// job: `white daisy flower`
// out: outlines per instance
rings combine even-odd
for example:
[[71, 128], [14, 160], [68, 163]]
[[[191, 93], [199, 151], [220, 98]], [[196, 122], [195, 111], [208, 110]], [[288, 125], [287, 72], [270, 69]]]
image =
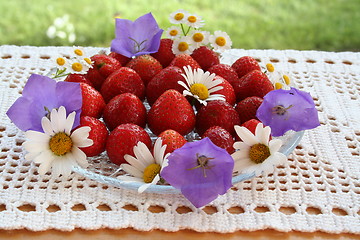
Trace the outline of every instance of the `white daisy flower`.
[[207, 45], [209, 43], [209, 39], [210, 33], [206, 31], [194, 30], [190, 32], [188, 36], [190, 37], [192, 45], [194, 45], [196, 49], [197, 48], [203, 45]]
[[181, 35], [182, 31], [180, 27], [174, 26], [169, 27], [166, 31], [166, 36], [171, 39], [179, 38]]
[[133, 182], [137, 182], [144, 183], [138, 188], [138, 192], [141, 193], [145, 191], [149, 186], [157, 184], [160, 180], [160, 173], [162, 169], [168, 165], [167, 158], [169, 155], [169, 153], [164, 156], [167, 145], [162, 145], [162, 139], [158, 138], [154, 145], [154, 156], [148, 148], [143, 142], [139, 142], [133, 149], [134, 151], [135, 157], [128, 154], [124, 156], [125, 160], [130, 164], [121, 164], [120, 167], [126, 172], [133, 176], [129, 176], [123, 175], [117, 178], [124, 181]]
[[189, 66], [182, 67], [186, 73], [181, 75], [185, 78], [186, 82], [178, 81], [178, 83], [186, 89], [182, 92], [184, 96], [191, 96], [198, 100], [202, 105], [207, 105], [207, 101], [220, 100], [226, 101], [224, 95], [220, 94], [212, 94], [219, 90], [223, 89], [223, 87], [218, 85], [222, 83], [221, 79], [214, 79], [215, 73], [211, 74], [207, 71], [205, 72], [199, 68], [194, 70]]
[[170, 22], [170, 23], [175, 24], [180, 24], [185, 22], [189, 14], [187, 11], [182, 10], [178, 10], [170, 14], [169, 18]]
[[39, 174], [44, 174], [52, 168], [52, 173], [56, 176], [62, 175], [67, 177], [71, 172], [73, 167], [76, 166], [87, 167], [88, 163], [86, 159], [86, 154], [78, 148], [91, 146], [94, 142], [90, 139], [88, 139], [90, 127], [81, 127], [71, 132], [73, 126], [76, 112], [72, 112], [67, 118], [65, 107], [61, 106], [59, 110], [53, 109], [50, 114], [50, 119], [46, 117], [42, 117], [42, 127], [44, 132], [33, 131], [33, 130], [26, 131], [25, 135], [28, 140], [24, 142], [23, 146], [28, 152], [25, 156], [25, 160], [30, 160], [40, 164], [39, 169]]
[[215, 50], [223, 51], [231, 48], [232, 44], [232, 42], [230, 38], [226, 32], [219, 31], [215, 31], [214, 34], [209, 37], [209, 41], [211, 45], [214, 49]]
[[176, 39], [173, 41], [172, 50], [175, 55], [184, 54], [188, 54], [191, 55], [195, 48], [191, 43], [191, 41], [189, 37], [187, 36], [183, 36], [183, 37]]
[[193, 14], [189, 14], [186, 18], [186, 19], [184, 23], [189, 26], [196, 29], [203, 27], [205, 25], [204, 21], [200, 16]]
[[279, 139], [273, 139], [269, 141], [270, 137], [271, 128], [269, 126], [263, 127], [263, 123], [259, 123], [256, 128], [255, 135], [249, 130], [245, 127], [235, 126], [236, 132], [242, 141], [235, 142], [233, 145], [236, 151], [231, 155], [235, 162], [234, 168], [234, 172], [245, 173], [249, 174], [253, 173], [257, 176], [261, 175], [262, 173], [267, 174], [274, 171], [274, 166], [281, 164], [287, 161], [287, 157], [282, 153], [278, 152], [278, 151], [282, 145], [282, 141]]
[[[87, 60], [79, 58], [69, 59], [68, 62], [67, 73], [86, 74], [88, 71], [92, 66]], [[90, 62], [91, 63], [91, 60]]]
[[276, 71], [274, 66], [270, 63], [267, 63], [266, 66], [266, 70], [264, 71], [267, 76], [269, 79], [273, 84], [275, 89], [290, 89], [290, 86], [291, 82], [289, 76], [280, 71]]

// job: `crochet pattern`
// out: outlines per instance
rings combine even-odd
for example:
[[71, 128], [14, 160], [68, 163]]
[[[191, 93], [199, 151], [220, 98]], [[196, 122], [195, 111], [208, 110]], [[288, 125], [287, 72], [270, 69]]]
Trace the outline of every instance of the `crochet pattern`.
[[[321, 231], [331, 233], [360, 233], [360, 57], [360, 53], [343, 52], [339, 53], [311, 51], [277, 50], [244, 50], [236, 49], [225, 52], [221, 63], [232, 64], [237, 58], [247, 55], [254, 57], [262, 66], [269, 62], [286, 72], [301, 90], [309, 92], [314, 99], [319, 115], [321, 126], [315, 129], [306, 131], [300, 143], [290, 155], [287, 163], [276, 168], [273, 174], [240, 182], [227, 193], [201, 209], [197, 209], [185, 198], [180, 194], [138, 193], [132, 190], [118, 188], [91, 180], [77, 173], [71, 174], [69, 178], [56, 178], [50, 175], [38, 176], [37, 165], [24, 159], [24, 133], [16, 128], [10, 121], [5, 114], [10, 105], [20, 96], [26, 81], [32, 73], [45, 75], [49, 72], [58, 56], [66, 55], [73, 49], [69, 47], [34, 47], [0, 46], [0, 53], [0, 228], [5, 230], [25, 228], [36, 231], [54, 229], [70, 231], [75, 228], [92, 229], [107, 228], [118, 229], [131, 227], [135, 229], [145, 231], [156, 229], [171, 231], [190, 229], [201, 232], [233, 232], [238, 230], [251, 231], [269, 228], [285, 232], [294, 230], [306, 232]], [[85, 51], [95, 54], [104, 49], [88, 47]]]

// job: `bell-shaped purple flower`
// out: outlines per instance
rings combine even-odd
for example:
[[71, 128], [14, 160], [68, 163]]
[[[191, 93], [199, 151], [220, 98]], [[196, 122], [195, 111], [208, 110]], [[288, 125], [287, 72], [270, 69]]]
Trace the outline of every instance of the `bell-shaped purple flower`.
[[114, 38], [111, 44], [111, 51], [116, 52], [130, 58], [136, 56], [154, 53], [158, 51], [160, 44], [160, 39], [163, 32], [159, 27], [151, 12], [140, 17], [133, 22], [129, 20], [116, 18], [115, 40]]
[[318, 117], [318, 113], [315, 107], [314, 101], [309, 93], [293, 88], [289, 89], [291, 90], [286, 90], [280, 89], [269, 92], [264, 98], [263, 102], [258, 109], [256, 116], [265, 125], [271, 127], [271, 133], [273, 137], [281, 136], [289, 130], [300, 131], [314, 128], [320, 125]]
[[73, 128], [77, 127], [80, 123], [80, 118], [82, 103], [82, 97], [80, 85], [79, 83], [67, 82], [58, 82], [48, 77], [36, 74], [32, 74], [29, 78], [22, 92], [22, 96], [18, 98], [8, 110], [6, 114], [18, 128], [24, 131], [32, 130], [42, 132], [43, 130], [41, 123], [41, 119], [49, 114], [52, 109], [64, 106], [66, 110], [67, 115], [74, 111], [76, 112]]
[[227, 151], [213, 144], [209, 138], [205, 138], [199, 141], [191, 142], [186, 143], [183, 147], [175, 150], [168, 158], [168, 165], [160, 173], [161, 177], [174, 187], [181, 190], [182, 194], [197, 208], [201, 207], [209, 203], [215, 199], [220, 195], [225, 194], [232, 185], [232, 173], [234, 165], [234, 160], [227, 152]]

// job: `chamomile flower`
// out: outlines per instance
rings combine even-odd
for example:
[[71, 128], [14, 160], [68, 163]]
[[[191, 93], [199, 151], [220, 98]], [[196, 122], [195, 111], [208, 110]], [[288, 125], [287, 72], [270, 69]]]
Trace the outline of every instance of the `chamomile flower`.
[[180, 38], [174, 40], [172, 47], [172, 50], [175, 55], [184, 54], [188, 54], [190, 55], [194, 51], [195, 47], [192, 45], [190, 37], [186, 36], [184, 36]]
[[205, 72], [199, 68], [193, 70], [190, 66], [186, 66], [183, 68], [186, 73], [181, 75], [186, 79], [186, 83], [178, 80], [178, 83], [186, 89], [182, 92], [184, 96], [191, 96], [198, 100], [202, 105], [207, 105], [207, 101], [220, 100], [226, 101], [224, 95], [220, 94], [213, 94], [217, 91], [223, 89], [223, 87], [218, 85], [222, 82], [220, 79], [214, 79], [216, 74], [211, 74], [207, 71]]
[[267, 63], [266, 65], [266, 69], [265, 73], [273, 84], [275, 89], [286, 89], [286, 90], [290, 89], [291, 80], [290, 80], [289, 76], [280, 71], [275, 70], [275, 68], [272, 63]]
[[219, 31], [215, 31], [214, 34], [209, 37], [209, 41], [211, 45], [214, 49], [215, 50], [223, 51], [231, 48], [232, 42], [229, 36], [226, 32]]
[[185, 23], [186, 19], [187, 20], [189, 13], [186, 11], [182, 10], [178, 10], [170, 14], [169, 18], [170, 22], [170, 23], [174, 24], [178, 24]]
[[129, 176], [123, 175], [118, 177], [118, 179], [129, 182], [139, 182], [143, 184], [138, 188], [138, 192], [141, 193], [145, 191], [149, 186], [157, 184], [160, 180], [160, 173], [163, 168], [167, 166], [167, 158], [169, 153], [164, 156], [167, 145], [162, 145], [162, 139], [158, 138], [154, 145], [154, 155], [143, 142], [140, 142], [133, 148], [135, 157], [128, 154], [124, 156], [125, 160], [130, 164], [121, 164], [120, 167], [126, 172], [133, 176]]
[[[75, 58], [67, 61], [69, 62], [67, 69], [67, 73], [72, 73], [83, 74], [87, 73], [87, 72], [92, 66], [89, 62], [84, 59], [81, 59]], [[90, 62], [91, 64], [91, 61]]]
[[206, 31], [194, 30], [189, 33], [189, 36], [193, 45], [197, 48], [203, 45], [205, 45], [209, 43], [209, 39], [210, 33]]
[[181, 28], [180, 28], [176, 26], [173, 26], [169, 27], [166, 31], [166, 36], [171, 39], [179, 38], [180, 37], [182, 32]]
[[197, 29], [203, 27], [205, 25], [204, 21], [200, 16], [193, 14], [189, 14], [186, 18], [185, 22], [184, 23], [190, 27]]
[[88, 163], [86, 159], [86, 154], [78, 148], [91, 146], [94, 142], [88, 138], [90, 130], [90, 127], [81, 127], [71, 132], [74, 122], [75, 116], [75, 112], [70, 113], [67, 117], [65, 107], [61, 106], [58, 110], [53, 109], [50, 114], [50, 118], [46, 117], [42, 118], [41, 124], [44, 132], [40, 132], [31, 130], [26, 131], [25, 135], [28, 140], [23, 145], [28, 152], [25, 156], [25, 160], [30, 160], [40, 164], [39, 169], [39, 174], [44, 174], [51, 169], [55, 176], [63, 175], [64, 176], [68, 176], [71, 172], [73, 167], [76, 166], [87, 167]]
[[242, 141], [235, 142], [233, 146], [237, 150], [231, 155], [235, 161], [234, 172], [245, 173], [249, 174], [253, 173], [257, 176], [261, 175], [262, 173], [267, 174], [273, 171], [275, 166], [286, 162], [287, 158], [283, 153], [278, 152], [278, 151], [282, 145], [282, 141], [279, 139], [275, 139], [269, 140], [271, 129], [269, 126], [264, 127], [262, 123], [260, 123], [256, 126], [255, 135], [245, 127], [235, 126], [235, 131]]

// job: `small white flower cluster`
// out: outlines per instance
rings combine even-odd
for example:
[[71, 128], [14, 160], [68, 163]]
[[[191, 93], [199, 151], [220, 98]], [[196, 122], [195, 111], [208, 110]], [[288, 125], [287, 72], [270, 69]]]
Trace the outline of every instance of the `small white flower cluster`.
[[52, 39], [58, 38], [62, 40], [67, 40], [68, 43], [74, 43], [76, 39], [75, 29], [74, 26], [70, 21], [69, 15], [63, 15], [65, 16], [55, 18], [55, 19], [52, 25], [48, 28], [46, 33], [49, 38]]
[[200, 47], [200, 46], [209, 45], [216, 51], [223, 51], [231, 48], [232, 42], [230, 38], [226, 32], [219, 31], [215, 31], [212, 36], [209, 32], [200, 30], [205, 24], [203, 19], [199, 15], [191, 14], [186, 11], [182, 10], [178, 10], [172, 13], [171, 12], [169, 19], [172, 24], [178, 24], [181, 26], [172, 26], [166, 30], [166, 36], [169, 38], [174, 40], [172, 48], [174, 55], [185, 54], [190, 54], [196, 49]]

